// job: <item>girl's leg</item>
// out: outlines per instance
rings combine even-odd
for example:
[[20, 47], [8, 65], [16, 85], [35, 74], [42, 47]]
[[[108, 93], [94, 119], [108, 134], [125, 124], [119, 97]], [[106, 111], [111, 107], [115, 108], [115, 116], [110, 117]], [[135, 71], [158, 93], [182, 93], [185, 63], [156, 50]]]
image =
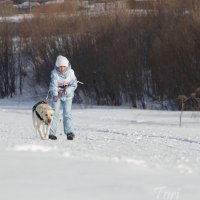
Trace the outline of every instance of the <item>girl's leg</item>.
[[66, 99], [65, 101], [61, 101], [63, 110], [63, 120], [64, 132], [65, 134], [70, 133], [74, 131], [73, 129], [72, 118], [71, 111], [72, 103], [72, 99]]
[[59, 119], [59, 114], [60, 106], [60, 102], [61, 102], [59, 98], [57, 102], [54, 102], [53, 100], [52, 107], [55, 109], [53, 119], [50, 130], [50, 134], [55, 135], [57, 131], [57, 127]]

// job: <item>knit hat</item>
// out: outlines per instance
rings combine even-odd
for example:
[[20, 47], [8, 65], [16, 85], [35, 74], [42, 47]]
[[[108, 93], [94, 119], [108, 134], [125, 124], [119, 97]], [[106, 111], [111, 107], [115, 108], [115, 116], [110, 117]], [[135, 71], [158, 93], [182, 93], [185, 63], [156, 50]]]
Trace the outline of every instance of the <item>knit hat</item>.
[[69, 67], [70, 64], [67, 58], [63, 56], [59, 55], [57, 58], [56, 63], [55, 62], [56, 67], [64, 66]]

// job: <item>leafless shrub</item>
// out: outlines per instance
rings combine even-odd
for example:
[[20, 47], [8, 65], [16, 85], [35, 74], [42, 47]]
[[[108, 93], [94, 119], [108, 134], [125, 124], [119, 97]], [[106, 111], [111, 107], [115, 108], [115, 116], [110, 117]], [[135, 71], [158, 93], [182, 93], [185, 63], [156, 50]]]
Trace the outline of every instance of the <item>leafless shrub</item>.
[[12, 1], [8, 1], [10, 2], [7, 2], [3, 3], [5, 2], [0, 3], [0, 16], [10, 16], [14, 14], [17, 14], [18, 13], [17, 10], [13, 5]]
[[33, 9], [32, 13], [36, 15], [45, 14], [51, 15], [58, 14], [58, 15], [61, 14], [69, 15], [74, 14], [80, 9], [81, 5], [80, 1], [78, 0], [65, 0], [64, 3], [50, 4], [42, 4], [34, 9]]
[[188, 97], [184, 95], [179, 95], [177, 99], [181, 110], [194, 110], [199, 111], [200, 109], [200, 88], [198, 88], [194, 91], [196, 92], [194, 92]]
[[[166, 100], [175, 100], [178, 94], [190, 94], [199, 84], [200, 71], [199, 67], [200, 63], [200, 44], [199, 39], [200, 35], [199, 28], [200, 22], [198, 12], [199, 3], [195, 1], [195, 4], [180, 4], [181, 1], [171, 1], [159, 0], [153, 5], [157, 12], [148, 13], [143, 16], [139, 16], [118, 10], [108, 13], [91, 16], [86, 13], [78, 12], [79, 15], [73, 15], [79, 8], [79, 2], [72, 4], [72, 8], [65, 12], [65, 7], [52, 7], [40, 8], [45, 10], [40, 10], [32, 20], [21, 23], [15, 26], [15, 33], [27, 41], [27, 58], [33, 63], [37, 80], [39, 83], [48, 85], [50, 73], [54, 65], [55, 59], [58, 54], [62, 54], [68, 57], [80, 80], [84, 82], [85, 86], [81, 88], [84, 94], [89, 98], [94, 99], [97, 104], [101, 104], [120, 105], [124, 102], [131, 102], [132, 106], [137, 107], [141, 104], [144, 109], [146, 107], [145, 98], [150, 97], [154, 100], [162, 102]], [[41, 12], [46, 13], [55, 13], [42, 16], [40, 15]], [[195, 93], [195, 98], [199, 98], [199, 91]], [[77, 1], [67, 1], [66, 5], [71, 3]]]
[[12, 32], [12, 26], [6, 23], [2, 23], [0, 27], [0, 47], [1, 45], [0, 52], [0, 97], [12, 96], [15, 92], [15, 67], [15, 60], [14, 56], [13, 47], [14, 46], [12, 37], [13, 36], [9, 33]]

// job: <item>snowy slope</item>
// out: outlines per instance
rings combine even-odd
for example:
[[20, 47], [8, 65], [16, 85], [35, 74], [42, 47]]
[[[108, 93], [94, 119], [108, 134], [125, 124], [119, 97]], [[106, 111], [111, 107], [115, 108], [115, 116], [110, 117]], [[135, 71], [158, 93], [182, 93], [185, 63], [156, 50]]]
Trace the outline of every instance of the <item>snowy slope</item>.
[[8, 200], [18, 197], [20, 199], [59, 199], [82, 200], [103, 199], [114, 200], [123, 199], [130, 200], [134, 199], [141, 200], [186, 200], [190, 199], [195, 200], [200, 199], [200, 193], [199, 189], [200, 181], [199, 177], [200, 173], [200, 115], [197, 113], [185, 112], [183, 116], [183, 121], [182, 128], [179, 127], [179, 112], [139, 110], [118, 108], [114, 107], [109, 108], [101, 107], [83, 108], [74, 105], [73, 114], [76, 131], [76, 139], [73, 141], [67, 141], [62, 129], [62, 121], [59, 125], [57, 141], [42, 141], [35, 136], [32, 124], [31, 115], [31, 106], [36, 102], [31, 102], [20, 104], [0, 100], [0, 106], [0, 189], [1, 199]]

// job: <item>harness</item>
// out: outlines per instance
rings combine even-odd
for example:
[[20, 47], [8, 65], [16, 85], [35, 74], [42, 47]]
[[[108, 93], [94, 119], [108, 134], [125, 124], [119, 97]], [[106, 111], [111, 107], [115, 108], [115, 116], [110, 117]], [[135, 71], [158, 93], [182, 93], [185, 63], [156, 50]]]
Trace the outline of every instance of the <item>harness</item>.
[[38, 118], [46, 124], [44, 120], [39, 114], [36, 110], [36, 107], [41, 104], [47, 104], [47, 102], [45, 101], [41, 101], [39, 102], [33, 106], [32, 112], [35, 112]]

